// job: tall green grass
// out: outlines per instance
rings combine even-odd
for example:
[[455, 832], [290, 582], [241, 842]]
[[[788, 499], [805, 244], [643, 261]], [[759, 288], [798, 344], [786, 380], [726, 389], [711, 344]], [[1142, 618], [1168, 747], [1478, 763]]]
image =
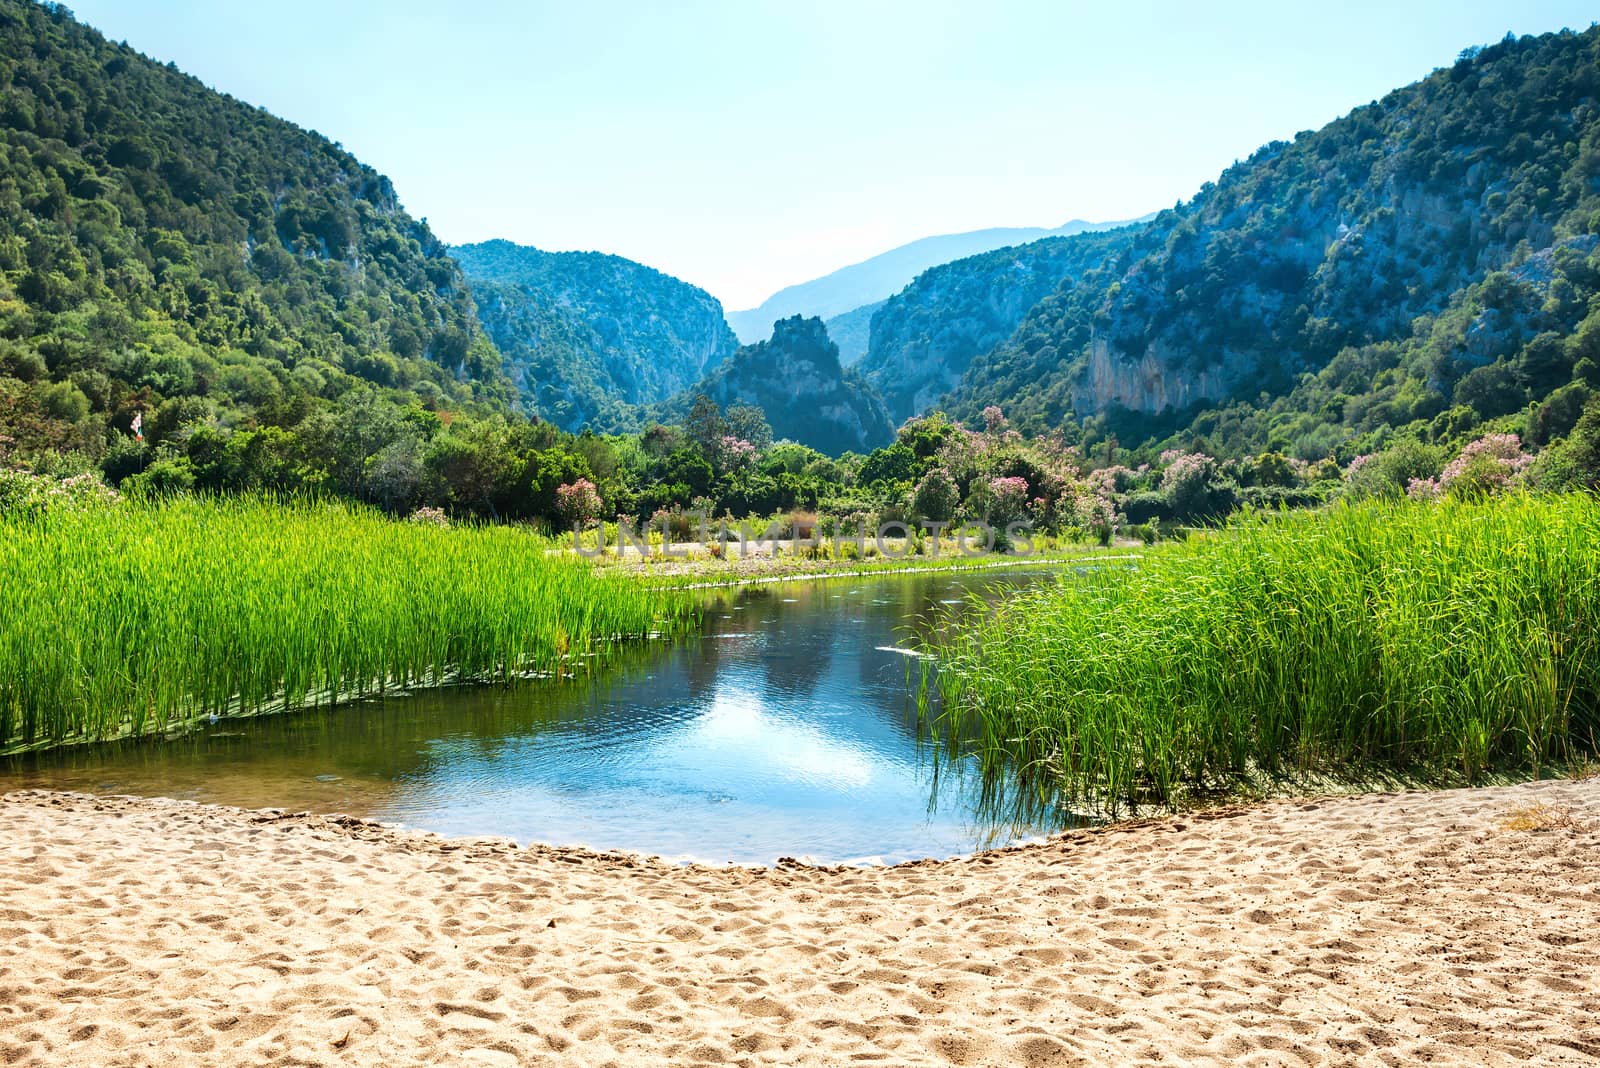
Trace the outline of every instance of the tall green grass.
[[300, 707], [393, 686], [433, 682], [452, 677], [502, 679], [577, 665], [608, 640], [670, 629], [690, 610], [686, 600], [595, 575], [586, 565], [550, 554], [548, 541], [505, 526], [447, 529], [392, 520], [365, 508], [329, 503], [226, 499], [59, 509], [30, 517], [0, 515], [0, 748], [166, 730], [201, 715]]
[[1586, 496], [1502, 498], [1479, 502], [1367, 504], [1238, 520], [1220, 532], [1148, 554], [1133, 567], [1068, 578], [1010, 600], [974, 626], [944, 636], [937, 647], [940, 735], [971, 738], [987, 771], [1018, 776], [1036, 789], [1111, 810], [1132, 799], [1172, 803], [1197, 788], [1214, 789], [1259, 773], [1338, 772], [1376, 765], [1474, 778], [1494, 768], [1529, 770], [1593, 750], [1600, 730], [1600, 502]]

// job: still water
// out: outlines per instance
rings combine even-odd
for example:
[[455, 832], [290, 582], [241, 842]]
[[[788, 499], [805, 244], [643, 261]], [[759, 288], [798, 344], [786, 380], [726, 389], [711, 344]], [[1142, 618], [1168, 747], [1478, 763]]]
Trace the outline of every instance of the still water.
[[871, 862], [954, 855], [1053, 830], [1065, 821], [1061, 814], [993, 805], [960, 766], [939, 768], [917, 734], [914, 693], [920, 666], [902, 650], [972, 595], [991, 601], [1053, 574], [1038, 569], [788, 583], [709, 595], [703, 633], [677, 642], [634, 647], [583, 681], [430, 690], [305, 713], [223, 721], [180, 738], [83, 748], [0, 763], [0, 791], [25, 787], [177, 797], [231, 805], [344, 813], [452, 835], [490, 835], [717, 862], [765, 863], [791, 856], [822, 862]]

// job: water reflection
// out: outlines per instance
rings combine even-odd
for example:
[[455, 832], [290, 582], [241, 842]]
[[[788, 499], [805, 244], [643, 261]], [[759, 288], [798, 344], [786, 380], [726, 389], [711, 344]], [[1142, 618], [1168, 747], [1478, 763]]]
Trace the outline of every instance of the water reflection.
[[0, 789], [23, 786], [174, 796], [228, 804], [346, 812], [451, 834], [490, 834], [717, 861], [767, 862], [782, 856], [807, 856], [820, 861], [894, 860], [961, 853], [1061, 826], [1062, 815], [979, 782], [959, 763], [937, 769], [919, 741], [912, 692], [920, 665], [901, 650], [971, 594], [990, 599], [1047, 576], [1036, 570], [999, 573], [894, 576], [869, 580], [776, 585], [709, 595], [703, 635], [671, 645], [629, 649], [593, 679], [572, 683], [433, 690], [326, 711], [222, 722], [177, 740], [111, 745], [15, 760], [0, 776]]

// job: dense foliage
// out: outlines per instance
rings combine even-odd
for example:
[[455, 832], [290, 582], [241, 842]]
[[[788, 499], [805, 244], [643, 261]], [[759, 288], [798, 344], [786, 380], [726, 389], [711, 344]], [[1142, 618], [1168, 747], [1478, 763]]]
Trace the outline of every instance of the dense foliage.
[[388, 181], [334, 145], [98, 36], [58, 7], [0, 0], [0, 462], [55, 449], [99, 459], [139, 412], [165, 433], [190, 426], [287, 428], [343, 397], [363, 391], [431, 407], [493, 408], [511, 397], [494, 348], [483, 336], [456, 266], [428, 229], [403, 212]]
[[[0, 463], [64, 478], [91, 472], [129, 495], [247, 490], [346, 495], [396, 513], [554, 522], [699, 510], [742, 518], [812, 510], [865, 519], [1027, 520], [1052, 533], [1109, 540], [1215, 521], [1238, 507], [1310, 506], [1339, 496], [1464, 495], [1510, 487], [1594, 486], [1600, 479], [1600, 360], [1595, 32], [1504, 42], [1289, 145], [1269, 146], [1189, 203], [1136, 226], [1010, 248], [929, 270], [870, 317], [873, 349], [856, 375], [814, 318], [779, 321], [771, 339], [736, 351], [715, 301], [698, 290], [615, 256], [543, 253], [498, 241], [456, 250], [474, 278], [478, 310], [446, 249], [400, 209], [388, 182], [331, 144], [101, 38], [55, 7], [0, 0]], [[1242, 373], [1254, 395], [1150, 410], [1084, 407], [1085, 384], [1178, 399]], [[962, 425], [925, 410], [983, 350], [1012, 337], [971, 367], [955, 397]], [[532, 417], [521, 411], [478, 312], [506, 347]], [[1140, 374], [1118, 370], [1141, 344]], [[898, 432], [869, 380], [883, 387]]]
[[469, 279], [483, 326], [505, 357], [508, 370], [532, 412], [568, 430], [614, 431], [637, 426], [639, 407], [660, 402], [692, 386], [734, 352], [738, 344], [716, 299], [694, 286], [624, 258], [596, 253], [549, 253], [503, 240], [452, 248]]

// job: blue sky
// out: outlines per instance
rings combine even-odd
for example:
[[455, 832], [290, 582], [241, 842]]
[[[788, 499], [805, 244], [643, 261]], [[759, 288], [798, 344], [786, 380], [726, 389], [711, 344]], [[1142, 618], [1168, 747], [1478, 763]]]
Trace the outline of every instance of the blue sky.
[[1250, 3], [887, 2], [598, 2], [355, 0], [72, 0], [78, 18], [235, 96], [334, 139], [394, 180], [406, 207], [453, 244], [499, 236], [549, 249], [594, 249], [629, 256], [707, 288], [732, 310], [755, 305], [772, 292], [922, 236], [997, 226], [1053, 226], [1072, 218], [1123, 219], [1173, 204], [1264, 142], [1316, 127], [1452, 61], [1462, 48], [1517, 34], [1589, 26], [1594, 5], [1574, 2]]

